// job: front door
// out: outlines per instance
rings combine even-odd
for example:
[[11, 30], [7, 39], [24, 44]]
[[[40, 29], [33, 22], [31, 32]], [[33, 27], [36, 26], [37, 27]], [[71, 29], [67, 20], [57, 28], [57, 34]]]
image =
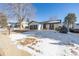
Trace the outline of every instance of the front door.
[[46, 28], [46, 24], [43, 24], [43, 30], [44, 30], [48, 29]]

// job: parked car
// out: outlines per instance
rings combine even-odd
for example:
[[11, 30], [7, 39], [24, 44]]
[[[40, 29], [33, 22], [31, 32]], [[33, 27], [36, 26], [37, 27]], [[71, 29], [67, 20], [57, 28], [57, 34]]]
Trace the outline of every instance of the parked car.
[[79, 29], [70, 29], [70, 32], [77, 33], [79, 33]]

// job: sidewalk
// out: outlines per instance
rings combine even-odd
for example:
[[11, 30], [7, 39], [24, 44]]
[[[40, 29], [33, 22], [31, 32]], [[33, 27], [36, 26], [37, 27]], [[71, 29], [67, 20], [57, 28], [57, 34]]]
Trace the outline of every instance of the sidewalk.
[[17, 49], [15, 45], [13, 44], [12, 43], [9, 38], [9, 35], [3, 34], [0, 32], [0, 55], [5, 56], [31, 56], [31, 54], [23, 50]]

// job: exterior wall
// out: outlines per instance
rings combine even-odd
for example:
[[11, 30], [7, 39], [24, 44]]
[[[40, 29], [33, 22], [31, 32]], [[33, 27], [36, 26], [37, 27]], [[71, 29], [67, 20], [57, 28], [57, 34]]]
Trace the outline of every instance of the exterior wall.
[[74, 27], [74, 29], [79, 29], [79, 24], [75, 24]]
[[[37, 25], [38, 29], [37, 27], [37, 30], [54, 30], [58, 27], [59, 27], [60, 23], [58, 24], [53, 24], [53, 28], [51, 29], [50, 28], [50, 24], [46, 24], [46, 28], [43, 27], [44, 24], [40, 24], [36, 25], [38, 24], [31, 25], [29, 26], [33, 26]], [[36, 29], [35, 28], [35, 30], [36, 30]]]
[[44, 25], [46, 27], [44, 28], [43, 26], [43, 30], [54, 30], [54, 24], [53, 23], [49, 23]]
[[54, 24], [54, 30], [61, 25], [60, 24], [59, 22], [58, 24]]
[[43, 24], [41, 24], [41, 30], [43, 30]]
[[[45, 23], [33, 22], [32, 21], [29, 25], [30, 28], [31, 26], [30, 30], [51, 30], [55, 30], [55, 28], [59, 27], [61, 23], [57, 22], [57, 24], [55, 20], [55, 24], [52, 20], [52, 22], [48, 23], [50, 22]], [[35, 26], [37, 26], [37, 29], [34, 29], [34, 25]], [[32, 29], [32, 28], [33, 28], [33, 29]]]
[[30, 27], [30, 30], [38, 30], [38, 25], [30, 25], [29, 29]]
[[[30, 30], [40, 30], [40, 26], [39, 23], [36, 22], [33, 22], [29, 24]], [[35, 26], [37, 26], [35, 27]], [[37, 27], [37, 28], [36, 27]]]
[[22, 22], [21, 23], [20, 28], [22, 29], [26, 29], [24, 28], [28, 27], [28, 22], [24, 21]]
[[[33, 30], [42, 30], [42, 24], [37, 24], [39, 25], [35, 24], [33, 25], [30, 25], [30, 28], [32, 26]], [[37, 29], [34, 29], [34, 26], [37, 26]], [[32, 30], [32, 29], [31, 28], [31, 30]]]
[[42, 29], [45, 30], [49, 30], [50, 28], [50, 24], [42, 24]]
[[38, 24], [38, 30], [42, 30], [42, 24]]
[[50, 25], [48, 24], [46, 24], [47, 31], [48, 30], [49, 30]]

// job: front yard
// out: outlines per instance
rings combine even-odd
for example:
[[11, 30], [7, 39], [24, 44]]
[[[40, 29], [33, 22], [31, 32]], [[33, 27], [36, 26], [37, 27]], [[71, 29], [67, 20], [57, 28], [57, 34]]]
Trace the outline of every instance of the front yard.
[[[20, 49], [27, 51], [33, 55], [34, 56], [64, 56], [77, 55], [75, 56], [79, 55], [79, 36], [75, 34], [71, 33], [66, 34], [55, 32], [57, 31], [31, 31], [27, 32], [14, 34], [11, 34], [10, 36], [11, 42], [12, 40], [14, 45], [15, 44], [19, 50]], [[29, 39], [27, 39], [28, 38], [32, 39], [33, 38], [37, 40], [38, 42], [34, 44], [32, 43], [33, 44], [25, 44], [27, 43], [29, 42]], [[26, 45], [18, 44], [17, 41], [22, 41], [23, 39], [24, 41], [22, 42], [26, 43], [24, 44]], [[25, 39], [27, 40], [24, 40], [24, 39]]]

